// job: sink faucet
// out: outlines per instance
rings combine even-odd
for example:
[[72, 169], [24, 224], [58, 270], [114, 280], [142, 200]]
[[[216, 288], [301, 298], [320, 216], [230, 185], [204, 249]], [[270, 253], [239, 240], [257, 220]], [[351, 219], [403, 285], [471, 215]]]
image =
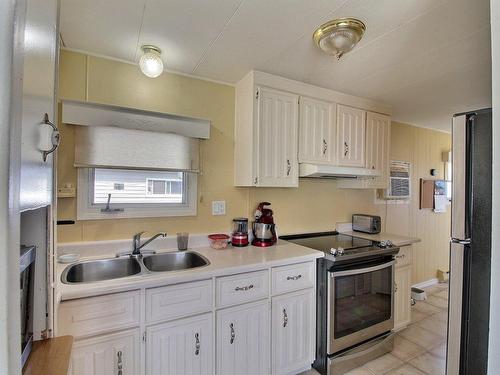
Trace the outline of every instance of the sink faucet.
[[141, 244], [141, 235], [145, 233], [144, 231], [139, 233], [138, 233], [133, 236], [133, 250], [131, 254], [133, 256], [137, 256], [141, 254], [141, 250], [142, 248], [150, 243], [157, 238], [161, 236], [162, 237], [166, 237], [167, 233], [166, 232], [162, 232], [158, 233], [150, 238], [148, 240]]

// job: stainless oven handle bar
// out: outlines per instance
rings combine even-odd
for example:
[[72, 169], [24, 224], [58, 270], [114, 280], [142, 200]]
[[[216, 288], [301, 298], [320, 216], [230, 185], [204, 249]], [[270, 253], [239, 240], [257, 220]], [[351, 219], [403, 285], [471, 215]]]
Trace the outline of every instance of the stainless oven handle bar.
[[381, 264], [376, 266], [358, 269], [347, 270], [343, 271], [331, 272], [331, 277], [337, 277], [353, 275], [372, 272], [380, 270], [394, 265], [396, 260], [392, 260], [392, 261]]

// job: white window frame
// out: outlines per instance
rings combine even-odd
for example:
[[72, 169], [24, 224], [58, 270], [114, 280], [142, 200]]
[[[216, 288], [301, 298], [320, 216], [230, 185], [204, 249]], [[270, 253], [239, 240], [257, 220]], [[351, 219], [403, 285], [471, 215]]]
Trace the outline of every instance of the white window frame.
[[181, 182], [178, 180], [171, 180], [164, 178], [146, 178], [146, 196], [162, 198], [160, 197], [167, 197], [171, 195], [172, 194], [158, 194], [150, 193], [148, 189], [150, 180], [151, 181], [161, 181], [165, 182], [165, 188], [167, 187], [167, 183], [170, 182]]
[[77, 201], [77, 220], [111, 219], [126, 218], [170, 217], [181, 216], [196, 216], [197, 212], [197, 173], [186, 173], [185, 196], [185, 202], [177, 204], [167, 203], [128, 204], [118, 203], [113, 203], [112, 198], [110, 208], [123, 208], [123, 211], [109, 213], [101, 212], [101, 208], [105, 208], [106, 204], [93, 204], [93, 175], [90, 168], [78, 168]]

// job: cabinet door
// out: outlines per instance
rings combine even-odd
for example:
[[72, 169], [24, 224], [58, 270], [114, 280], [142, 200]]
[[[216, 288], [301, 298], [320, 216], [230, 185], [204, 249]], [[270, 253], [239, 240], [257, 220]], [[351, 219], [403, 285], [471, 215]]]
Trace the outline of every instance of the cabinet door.
[[207, 375], [213, 373], [213, 348], [214, 344], [213, 329], [213, 317], [212, 313], [202, 315], [190, 318], [182, 319], [146, 328], [146, 374], [151, 375]]
[[52, 191], [52, 172], [53, 162], [50, 155], [44, 163], [41, 146], [47, 150], [47, 142], [50, 147], [51, 128], [43, 123], [45, 114], [47, 114], [50, 121], [55, 122], [55, 82], [57, 39], [57, 0], [27, 0], [24, 55], [23, 90], [22, 129], [21, 161], [20, 206], [21, 210], [43, 207], [51, 203]]
[[365, 144], [366, 112], [362, 110], [340, 105], [337, 105], [337, 162], [339, 166], [361, 167], [365, 167]]
[[334, 146], [333, 136], [335, 132], [335, 106], [329, 103], [308, 98], [301, 97], [299, 108], [299, 162], [304, 163], [310, 163], [333, 164]]
[[411, 266], [404, 266], [395, 270], [395, 284], [396, 284], [394, 312], [394, 321], [395, 329], [400, 329], [405, 327], [410, 324], [411, 320]]
[[273, 374], [288, 374], [302, 369], [311, 364], [314, 360], [315, 316], [315, 307], [314, 289], [309, 289], [304, 291], [287, 294], [273, 298], [272, 305], [272, 360]]
[[387, 188], [389, 183], [389, 163], [390, 141], [390, 128], [391, 124], [389, 116], [368, 112], [366, 118], [366, 167], [374, 170], [378, 170], [381, 175], [380, 176], [367, 181], [368, 187], [375, 188]]
[[298, 187], [297, 133], [298, 127], [298, 96], [291, 94], [265, 88], [258, 88], [258, 140], [255, 149], [255, 154], [257, 170], [255, 185], [259, 186], [280, 187]]
[[227, 309], [217, 311], [217, 375], [229, 375], [238, 374], [240, 375], [269, 374], [270, 371], [269, 364], [270, 349], [269, 320], [270, 311], [268, 299], [257, 303], [247, 304]]
[[79, 340], [74, 343], [72, 351], [71, 364], [71, 375], [135, 375], [140, 373], [140, 334], [138, 329], [134, 329], [121, 332], [83, 340]]

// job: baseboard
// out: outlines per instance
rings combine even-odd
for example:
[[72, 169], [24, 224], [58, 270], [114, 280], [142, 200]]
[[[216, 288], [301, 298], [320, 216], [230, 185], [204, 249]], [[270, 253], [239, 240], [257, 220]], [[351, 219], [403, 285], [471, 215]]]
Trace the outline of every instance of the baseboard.
[[436, 278], [432, 278], [434, 279], [431, 279], [421, 282], [417, 284], [412, 285], [412, 287], [420, 288], [420, 289], [428, 287], [439, 283], [439, 280]]

